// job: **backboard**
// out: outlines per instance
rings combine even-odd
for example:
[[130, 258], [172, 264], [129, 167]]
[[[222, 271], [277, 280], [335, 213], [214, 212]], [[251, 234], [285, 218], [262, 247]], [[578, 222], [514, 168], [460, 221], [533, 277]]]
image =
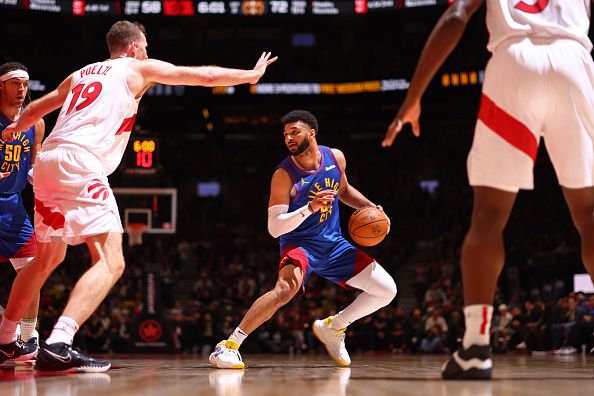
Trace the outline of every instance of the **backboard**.
[[113, 188], [124, 228], [129, 224], [134, 223], [146, 224], [147, 228], [142, 232], [150, 234], [173, 234], [176, 232], [177, 220], [177, 189], [167, 188]]

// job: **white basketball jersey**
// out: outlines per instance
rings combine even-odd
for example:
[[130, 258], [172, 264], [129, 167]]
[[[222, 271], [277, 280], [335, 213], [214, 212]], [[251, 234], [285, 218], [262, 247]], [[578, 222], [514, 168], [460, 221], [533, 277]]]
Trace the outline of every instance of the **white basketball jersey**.
[[73, 74], [69, 93], [60, 112], [55, 126], [43, 145], [42, 151], [58, 147], [65, 144], [77, 146], [89, 152], [95, 156], [102, 162], [106, 175], [111, 174], [120, 163], [130, 136], [140, 99], [136, 99], [127, 86], [126, 72], [129, 62], [134, 58], [117, 58], [91, 64], [80, 69]]
[[487, 25], [490, 35], [488, 49], [492, 51], [503, 42], [511, 38], [531, 37], [540, 38], [562, 38], [573, 39], [581, 43], [589, 52], [592, 48], [592, 44], [588, 36], [590, 21], [590, 0], [487, 0]]

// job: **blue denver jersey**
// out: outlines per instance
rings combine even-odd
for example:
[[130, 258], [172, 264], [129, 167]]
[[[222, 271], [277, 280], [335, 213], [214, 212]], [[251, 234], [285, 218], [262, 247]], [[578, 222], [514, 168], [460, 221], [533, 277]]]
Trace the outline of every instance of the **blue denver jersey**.
[[[316, 193], [323, 190], [332, 189], [338, 191], [342, 173], [335, 157], [330, 148], [318, 145], [321, 155], [320, 167], [316, 170], [308, 171], [299, 168], [290, 155], [276, 167], [285, 170], [289, 175], [293, 183], [289, 212], [295, 211], [314, 199]], [[339, 201], [337, 196], [330, 209], [322, 209], [308, 217], [301, 225], [294, 230], [280, 237], [281, 252], [288, 243], [300, 246], [308, 246], [320, 252], [326, 251], [328, 244], [333, 244], [342, 240], [339, 213]]]
[[[10, 142], [5, 142], [0, 138], [0, 172], [10, 172], [10, 175], [0, 180], [0, 194], [18, 194], [26, 187], [27, 181], [27, 176], [31, 163], [31, 154], [35, 137], [35, 126], [24, 132], [16, 134], [15, 139]], [[9, 125], [13, 123], [0, 114], [0, 133]]]

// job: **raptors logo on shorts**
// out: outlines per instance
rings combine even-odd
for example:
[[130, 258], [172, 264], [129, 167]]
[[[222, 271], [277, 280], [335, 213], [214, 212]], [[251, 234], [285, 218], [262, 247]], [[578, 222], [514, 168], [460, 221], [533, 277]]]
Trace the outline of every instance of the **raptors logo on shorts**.
[[105, 201], [109, 196], [109, 190], [104, 183], [97, 179], [94, 179], [88, 184], [87, 191], [93, 199], [99, 199]]

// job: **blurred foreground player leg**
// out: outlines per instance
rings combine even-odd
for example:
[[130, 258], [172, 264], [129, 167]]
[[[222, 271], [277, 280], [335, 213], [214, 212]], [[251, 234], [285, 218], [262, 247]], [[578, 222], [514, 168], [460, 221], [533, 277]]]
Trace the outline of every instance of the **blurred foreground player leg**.
[[318, 145], [316, 139], [318, 128], [317, 119], [308, 111], [296, 110], [287, 114], [283, 119], [285, 143], [290, 155], [278, 166], [272, 177], [268, 219], [269, 232], [275, 238], [280, 237], [281, 255], [278, 280], [274, 289], [258, 298], [230, 337], [220, 342], [209, 357], [210, 363], [220, 368], [243, 368], [244, 364], [238, 349], [245, 338], [294, 297], [299, 291], [303, 292], [306, 281], [313, 272], [348, 289], [358, 289], [363, 292], [347, 307], [333, 316], [315, 321], [313, 325], [314, 334], [322, 342], [333, 359], [342, 366], [349, 366], [351, 360], [345, 345], [345, 330], [349, 324], [380, 309], [391, 302], [396, 294], [396, 286], [392, 277], [374, 260], [345, 240], [341, 235], [338, 196], [342, 202], [356, 209], [375, 205], [349, 183], [345, 174], [346, 160], [342, 151]]
[[231, 69], [213, 66], [195, 67], [181, 67], [147, 57], [147, 43], [143, 25], [120, 21], [111, 26], [106, 38], [110, 53], [110, 59], [87, 65], [68, 76], [57, 89], [29, 104], [16, 123], [7, 127], [2, 134], [3, 141], [9, 142], [36, 123], [42, 116], [61, 107], [54, 129], [44, 142], [34, 166], [35, 184], [35, 230], [38, 242], [38, 256], [17, 275], [0, 329], [0, 334], [14, 335], [13, 323], [22, 317], [26, 309], [51, 273], [64, 259], [67, 245], [86, 243], [91, 255], [91, 268], [84, 273], [73, 289], [66, 307], [46, 343], [42, 343], [35, 368], [42, 371], [101, 372], [110, 369], [109, 361], [92, 359], [72, 349], [73, 338], [79, 327], [99, 305], [123, 272], [125, 264], [121, 246], [123, 230], [116, 202], [107, 178], [116, 168], [121, 160], [130, 135], [140, 99], [149, 88], [156, 83], [175, 85], [224, 86], [258, 82], [270, 64], [277, 60], [268, 53], [263, 53], [252, 70]]
[[[490, 36], [488, 47], [492, 54], [486, 69], [483, 91], [473, 145], [468, 157], [468, 175], [474, 194], [471, 224], [462, 248], [461, 261], [464, 289], [466, 329], [461, 347], [442, 368], [443, 379], [491, 379], [492, 364], [489, 343], [493, 300], [498, 278], [505, 260], [502, 232], [507, 222], [519, 189], [533, 189], [533, 168], [541, 135], [544, 140], [574, 222], [581, 237], [582, 259], [591, 277], [594, 273], [594, 156], [592, 139], [594, 135], [594, 66], [590, 53], [592, 45], [588, 37], [591, 2], [587, 0], [572, 1], [544, 0], [536, 2], [497, 0], [487, 0], [487, 23]], [[419, 136], [420, 100], [430, 81], [460, 38], [470, 18], [484, 1], [480, 0], [455, 0], [440, 19], [429, 37], [414, 75], [405, 101], [388, 130], [382, 146], [390, 146], [404, 124], [411, 123], [414, 135]]]
[[[45, 129], [44, 120], [40, 119], [37, 123], [21, 133], [11, 142], [0, 141], [0, 261], [10, 261], [17, 272], [27, 265], [35, 255], [35, 238], [32, 226], [22, 200], [21, 193], [27, 185], [27, 180], [32, 181], [28, 174], [40, 148]], [[10, 324], [5, 327], [0, 335], [0, 356], [0, 362], [8, 359], [19, 361], [30, 360], [38, 354], [38, 335], [35, 329], [39, 304], [39, 292], [29, 304], [21, 321], [6, 321]], [[27, 67], [17, 62], [8, 62], [0, 66], [0, 132], [19, 118], [28, 95], [29, 77]], [[19, 334], [14, 333], [18, 327]], [[25, 343], [17, 342], [17, 338]], [[23, 346], [22, 350], [17, 346]]]

